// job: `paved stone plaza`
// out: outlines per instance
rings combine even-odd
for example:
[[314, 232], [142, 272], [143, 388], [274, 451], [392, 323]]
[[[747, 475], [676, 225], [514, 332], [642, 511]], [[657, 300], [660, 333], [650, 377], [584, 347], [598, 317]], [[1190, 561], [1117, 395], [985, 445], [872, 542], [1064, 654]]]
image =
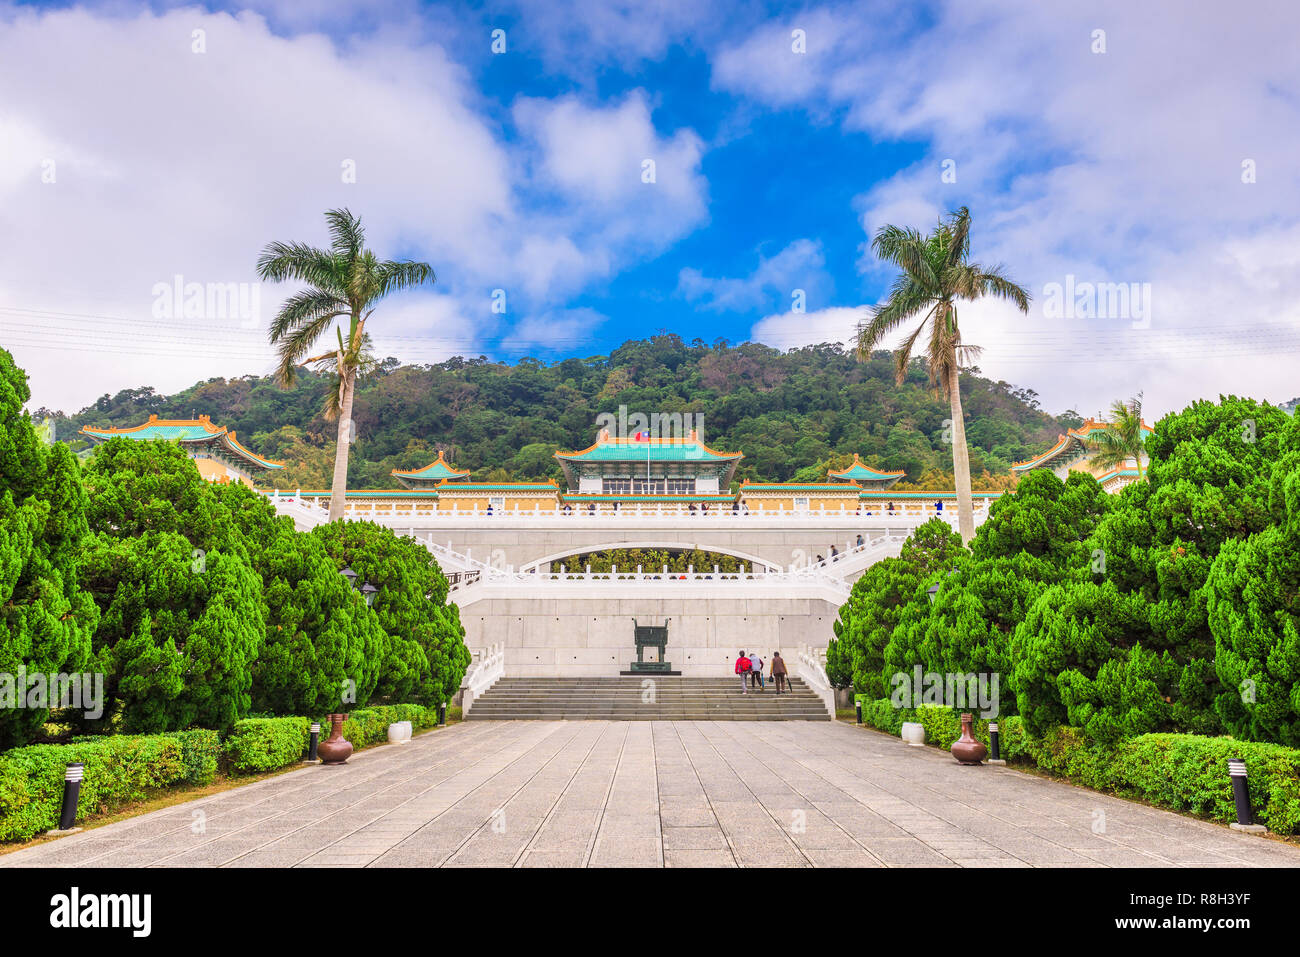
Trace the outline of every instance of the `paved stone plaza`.
[[1300, 866], [1299, 848], [1002, 768], [958, 766], [947, 754], [843, 723], [789, 722], [486, 721], [461, 724], [417, 737], [407, 745], [372, 748], [336, 768], [311, 767], [0, 857], [0, 866], [720, 866]]

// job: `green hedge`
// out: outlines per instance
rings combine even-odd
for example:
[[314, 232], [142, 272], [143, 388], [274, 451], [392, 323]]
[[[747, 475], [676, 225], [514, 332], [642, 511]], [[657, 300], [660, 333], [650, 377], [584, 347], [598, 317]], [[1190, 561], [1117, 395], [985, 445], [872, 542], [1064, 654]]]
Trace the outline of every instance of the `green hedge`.
[[195, 729], [168, 734], [181, 742], [182, 750], [182, 761], [185, 767], [185, 776], [182, 783], [193, 786], [202, 786], [212, 783], [217, 776], [220, 758], [223, 751], [218, 731], [203, 729]]
[[308, 746], [311, 721], [302, 717], [282, 717], [278, 718], [251, 718], [238, 721], [224, 742], [223, 749], [230, 771], [237, 773], [255, 773], [279, 769], [301, 760]]
[[[387, 741], [387, 729], [390, 724], [401, 721], [411, 721], [413, 733], [437, 724], [437, 708], [413, 704], [398, 704], [396, 705], [378, 706], [352, 711], [343, 724], [343, 736], [357, 749], [373, 744]], [[329, 722], [322, 719], [322, 736], [328, 736]]]
[[[69, 744], [28, 746], [0, 753], [0, 841], [24, 841], [58, 826], [61, 811], [64, 777], [67, 764], [81, 761], [85, 766], [77, 813], [77, 822], [147, 799], [155, 790], [176, 786], [204, 786], [216, 779], [222, 757], [231, 773], [247, 774], [276, 770], [300, 761], [308, 745], [310, 720], [302, 717], [249, 718], [237, 722], [223, 743], [215, 731], [201, 729], [153, 735], [113, 735], [76, 737]], [[436, 725], [437, 708], [403, 704], [360, 709], [351, 713], [344, 724], [344, 735], [358, 748], [386, 740], [389, 723], [409, 720], [416, 731]]]
[[0, 753], [0, 841], [23, 841], [58, 826], [62, 803], [64, 777], [67, 764], [80, 761], [85, 765], [76, 818], [80, 822], [90, 815], [109, 813], [123, 806], [147, 799], [153, 790], [183, 783], [191, 772], [186, 763], [184, 739], [178, 735], [112, 736], [90, 740], [82, 739], [66, 745], [33, 745]]
[[[855, 700], [862, 703], [863, 723], [896, 736], [901, 735], [901, 725], [906, 722], [920, 723], [924, 728], [926, 742], [948, 750], [961, 735], [960, 712], [943, 706], [923, 705], [918, 708], [895, 708], [888, 699], [867, 700], [864, 695], [856, 695]], [[988, 745], [987, 728], [989, 721], [976, 715], [973, 729], [974, 737]]]
[[[1300, 750], [1274, 744], [1240, 741], [1232, 738], [1166, 733], [1145, 734], [1109, 746], [1089, 742], [1078, 728], [1058, 727], [1039, 738], [1029, 734], [1018, 716], [999, 720], [1001, 756], [1010, 762], [1026, 763], [1070, 779], [1073, 783], [1179, 811], [1187, 811], [1226, 823], [1237, 820], [1227, 762], [1230, 757], [1246, 761], [1254, 819], [1281, 834], [1300, 833]], [[919, 721], [926, 728], [926, 741], [948, 749], [960, 734], [959, 714], [946, 708], [894, 709], [887, 699], [863, 702], [863, 722], [897, 736], [904, 721]], [[975, 735], [987, 744], [987, 721], [979, 720]]]

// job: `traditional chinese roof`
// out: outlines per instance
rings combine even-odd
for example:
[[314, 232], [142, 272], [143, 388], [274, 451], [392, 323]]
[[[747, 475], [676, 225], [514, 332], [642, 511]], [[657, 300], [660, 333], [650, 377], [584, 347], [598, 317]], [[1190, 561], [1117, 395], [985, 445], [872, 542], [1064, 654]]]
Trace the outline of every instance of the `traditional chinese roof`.
[[[436, 490], [376, 489], [347, 489], [345, 493], [346, 498], [390, 498], [406, 500], [411, 499], [435, 499], [439, 496]], [[292, 490], [279, 489], [266, 494], [277, 494], [281, 497], [292, 498], [296, 495], [305, 498], [327, 498], [331, 496], [331, 489], [305, 489], [296, 491]]]
[[443, 483], [438, 486], [438, 490], [443, 493], [458, 492], [504, 491], [551, 492], [558, 492], [558, 485], [553, 480], [544, 482], [486, 483], [457, 482], [453, 484]]
[[1134, 481], [1138, 479], [1139, 475], [1137, 468], [1126, 466], [1113, 469], [1101, 475], [1095, 476], [1096, 480], [1106, 491], [1108, 486], [1113, 487], [1128, 484], [1128, 481]]
[[179, 442], [193, 450], [201, 446], [222, 453], [241, 464], [252, 473], [282, 468], [284, 464], [258, 456], [238, 442], [235, 432], [213, 424], [206, 414], [192, 420], [166, 420], [150, 414], [149, 420], [142, 425], [126, 428], [105, 428], [83, 427], [80, 432], [95, 441], [105, 441], [117, 437], [146, 441], [159, 439]]
[[433, 462], [420, 469], [407, 471], [403, 470], [392, 470], [391, 474], [397, 479], [399, 483], [408, 488], [427, 487], [437, 482], [460, 479], [468, 476], [470, 472], [456, 470], [445, 461], [443, 452], [439, 451], [437, 459]]
[[[1050, 468], [1065, 461], [1072, 461], [1084, 456], [1090, 451], [1088, 442], [1093, 431], [1105, 431], [1109, 429], [1109, 423], [1088, 418], [1078, 429], [1069, 429], [1066, 433], [1059, 436], [1057, 442], [1050, 448], [1032, 459], [1013, 464], [1012, 472], [1024, 472], [1037, 468]], [[1143, 437], [1150, 435], [1153, 430], [1143, 421], [1141, 427]]]
[[601, 431], [595, 444], [579, 451], [553, 453], [564, 471], [570, 489], [578, 485], [580, 475], [608, 471], [610, 467], [622, 467], [646, 464], [656, 465], [673, 474], [717, 473], [720, 486], [729, 483], [736, 466], [743, 457], [741, 453], [720, 452], [707, 446], [693, 429], [688, 438], [612, 438], [607, 429]]
[[887, 472], [876, 469], [861, 462], [859, 455], [855, 453], [853, 462], [849, 467], [838, 471], [834, 470], [828, 471], [828, 477], [847, 482], [870, 482], [873, 486], [887, 488], [897, 482], [906, 474], [903, 470]]

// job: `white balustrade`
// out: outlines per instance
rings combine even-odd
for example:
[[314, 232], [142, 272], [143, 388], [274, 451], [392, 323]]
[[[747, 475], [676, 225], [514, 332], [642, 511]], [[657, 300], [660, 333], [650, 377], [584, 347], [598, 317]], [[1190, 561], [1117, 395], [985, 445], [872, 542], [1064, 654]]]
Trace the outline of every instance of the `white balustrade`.
[[798, 646], [797, 665], [797, 674], [818, 696], [826, 707], [832, 720], [835, 720], [835, 691], [826, 673], [824, 663], [825, 649], [816, 649], [802, 643]]
[[473, 653], [473, 660], [462, 681], [460, 688], [462, 692], [462, 718], [468, 718], [474, 701], [484, 693], [498, 680], [504, 676], [505, 664], [504, 644], [496, 643], [482, 650]]

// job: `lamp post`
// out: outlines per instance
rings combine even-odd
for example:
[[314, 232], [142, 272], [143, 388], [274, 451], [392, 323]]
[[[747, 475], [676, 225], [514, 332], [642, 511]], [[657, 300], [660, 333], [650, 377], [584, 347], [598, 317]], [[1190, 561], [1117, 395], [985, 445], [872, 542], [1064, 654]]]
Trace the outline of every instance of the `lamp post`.
[[927, 593], [930, 605], [933, 605], [935, 601], [937, 593], [938, 593], [941, 587], [937, 583], [927, 588]]
[[346, 566], [339, 572], [347, 581], [350, 587], [356, 588], [356, 581], [358, 577], [357, 573], [350, 568], [350, 566]]
[[367, 607], [371, 607], [378, 589], [376, 588], [367, 581], [362, 586], [360, 590]]

